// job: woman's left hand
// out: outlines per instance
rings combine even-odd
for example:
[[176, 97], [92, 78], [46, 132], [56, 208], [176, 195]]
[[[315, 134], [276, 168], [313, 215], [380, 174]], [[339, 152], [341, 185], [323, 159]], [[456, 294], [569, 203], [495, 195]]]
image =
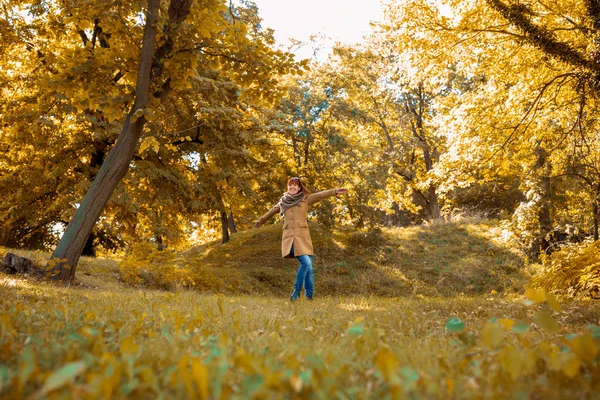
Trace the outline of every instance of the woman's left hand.
[[344, 188], [339, 188], [335, 190], [335, 193], [336, 195], [341, 194], [346, 194], [348, 193], [348, 189]]

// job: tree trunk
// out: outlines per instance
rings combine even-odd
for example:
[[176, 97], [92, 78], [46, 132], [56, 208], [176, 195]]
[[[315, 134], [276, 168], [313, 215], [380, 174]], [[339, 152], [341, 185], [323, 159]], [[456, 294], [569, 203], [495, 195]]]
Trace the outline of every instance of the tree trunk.
[[298, 169], [301, 168], [302, 164], [300, 151], [298, 146], [298, 142], [296, 139], [292, 139], [293, 148], [294, 152], [294, 156], [296, 161], [296, 165]]
[[542, 252], [545, 252], [551, 246], [546, 237], [552, 229], [552, 222], [550, 208], [551, 203], [550, 194], [550, 179], [551, 165], [547, 158], [548, 154], [542, 146], [541, 141], [538, 141], [535, 148], [536, 162], [534, 166], [534, 174], [536, 178], [535, 183], [535, 190], [539, 199], [537, 206], [538, 206], [536, 218], [539, 225], [539, 231], [531, 244], [528, 252], [532, 259], [537, 260]]
[[599, 200], [596, 198], [593, 205], [593, 219], [594, 223], [593, 232], [594, 241], [597, 241], [599, 238]]
[[[418, 145], [422, 152], [425, 165], [426, 172], [432, 171], [435, 160], [436, 151], [432, 149], [428, 141], [424, 124], [424, 115], [426, 104], [425, 95], [423, 91], [423, 85], [420, 83], [415, 94], [418, 108], [410, 100], [406, 100], [405, 105], [406, 112], [411, 116], [410, 121], [411, 129], [413, 136], [417, 141]], [[426, 200], [428, 217], [432, 220], [441, 218], [441, 213], [435, 184], [430, 184], [427, 190]]]
[[540, 172], [539, 185], [539, 190], [541, 199], [541, 203], [538, 212], [538, 216], [540, 227], [540, 234], [539, 245], [541, 251], [546, 251], [550, 244], [546, 238], [546, 236], [553, 228], [552, 224], [550, 208], [551, 201], [550, 196], [550, 175], [551, 167], [547, 157], [547, 152], [539, 143], [536, 149], [537, 159], [536, 169]]
[[163, 239], [161, 234], [156, 234], [155, 238], [157, 245], [157, 249], [158, 251], [162, 251], [168, 247], [164, 244]]
[[309, 164], [309, 157], [310, 139], [310, 134], [308, 134], [306, 138], [306, 140], [304, 148], [304, 165], [306, 168]]
[[428, 189], [428, 204], [430, 217], [432, 220], [441, 219], [441, 213], [435, 186], [431, 184]]
[[234, 213], [230, 212], [228, 218], [228, 224], [229, 230], [231, 234], [236, 233], [237, 233], [237, 230], [233, 214]]
[[[160, 0], [148, 0], [148, 8], [142, 46], [141, 57], [136, 86], [136, 100], [126, 120], [115, 145], [111, 150], [71, 221], [52, 255], [54, 262], [50, 270], [50, 274], [55, 280], [72, 281], [75, 275], [75, 269], [86, 242], [96, 222], [117, 185], [128, 170], [146, 120], [143, 115], [139, 115], [138, 111], [143, 111], [148, 104], [151, 79], [152, 66], [157, 30], [157, 23]], [[134, 120], [134, 114], [139, 117]]]
[[227, 214], [225, 211], [221, 211], [223, 212], [220, 212], [221, 217], [222, 233], [222, 239], [221, 243], [224, 244], [228, 242], [230, 238], [229, 234], [228, 225], [228, 219]]

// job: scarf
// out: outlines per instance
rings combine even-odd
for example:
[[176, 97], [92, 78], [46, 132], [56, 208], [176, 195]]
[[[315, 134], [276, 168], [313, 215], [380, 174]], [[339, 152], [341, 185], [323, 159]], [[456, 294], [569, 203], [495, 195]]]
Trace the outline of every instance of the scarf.
[[299, 206], [300, 202], [304, 199], [305, 195], [303, 192], [300, 192], [294, 195], [286, 193], [282, 196], [278, 204], [280, 208], [280, 215], [284, 215], [287, 210], [294, 206]]

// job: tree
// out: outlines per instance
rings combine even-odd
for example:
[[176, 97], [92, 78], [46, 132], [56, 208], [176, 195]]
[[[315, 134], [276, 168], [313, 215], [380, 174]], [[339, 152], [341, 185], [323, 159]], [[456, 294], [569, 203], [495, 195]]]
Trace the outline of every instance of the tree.
[[[51, 274], [64, 281], [73, 281], [75, 273], [75, 269], [86, 242], [97, 220], [117, 185], [126, 173], [147, 120], [145, 114], [149, 106], [151, 85], [160, 79], [166, 58], [170, 55], [173, 45], [172, 30], [184, 21], [190, 10], [192, 0], [172, 0], [169, 6], [168, 21], [164, 28], [165, 42], [155, 50], [160, 0], [149, 0], [146, 15], [145, 26], [136, 86], [135, 101], [126, 119], [118, 139], [103, 163], [90, 189], [81, 203], [51, 257], [59, 260], [50, 270]], [[166, 95], [171, 88], [166, 83], [160, 92], [154, 96], [158, 98]]]
[[[73, 203], [78, 207], [77, 216], [65, 234], [53, 256], [62, 260], [53, 269], [59, 279], [72, 279], [74, 268], [64, 270], [63, 265], [76, 265], [81, 240], [92, 223], [94, 213], [102, 212], [105, 202], [114, 214], [102, 216], [101, 225], [120, 220], [113, 215], [143, 211], [156, 226], [151, 234], [158, 242], [164, 229], [159, 222], [176, 215], [172, 210], [175, 203], [161, 192], [159, 197], [137, 191], [141, 207], [114, 196], [111, 204], [101, 197], [110, 197], [114, 183], [131, 166], [135, 167], [133, 176], [152, 177], [151, 169], [165, 172], [171, 179], [164, 181], [192, 188], [189, 171], [184, 168], [186, 158], [194, 150], [175, 151], [187, 145], [178, 138], [163, 138], [162, 114], [170, 111], [165, 105], [170, 94], [179, 97], [181, 93], [194, 89], [194, 84], [212, 71], [227, 77], [233, 92], [245, 101], [265, 104], [274, 101], [281, 89], [275, 76], [301, 70], [290, 54], [272, 50], [272, 36], [260, 30], [252, 8], [243, 9], [226, 6], [222, 1], [174, 1], [167, 6], [157, 4], [157, 24], [154, 28], [160, 37], [156, 47], [148, 50], [150, 57], [142, 58], [147, 64], [137, 62], [140, 45], [146, 49], [139, 17], [145, 2], [91, 1], [82, 9], [75, 3], [15, 2], [6, 7], [2, 27], [12, 35], [5, 52], [13, 52], [16, 62], [3, 69], [2, 79], [15, 78], [3, 93], [15, 100], [4, 103], [2, 111], [3, 127], [10, 135], [1, 135], [7, 151], [0, 166], [13, 179], [24, 162], [14, 159], [19, 150], [5, 138], [21, 138], [28, 125], [25, 118], [20, 128], [7, 123], [21, 120], [28, 101], [37, 105], [30, 114], [33, 121], [44, 121], [44, 131], [57, 139], [47, 143], [24, 138], [21, 143], [35, 143], [42, 167], [44, 159], [52, 162], [54, 173], [47, 165], [40, 180], [50, 173], [57, 177], [48, 182], [53, 185], [34, 196], [33, 205], [55, 200], [55, 206], [41, 224], [31, 224], [34, 230], [49, 229], [57, 222], [69, 220]], [[143, 86], [136, 86], [134, 71], [143, 66], [146, 76], [147, 100], [143, 101]], [[19, 209], [15, 202], [6, 212], [0, 210], [4, 221], [17, 221], [15, 211]], [[90, 179], [95, 181], [84, 202], [78, 203], [79, 192], [87, 190]], [[120, 196], [129, 196], [136, 189], [131, 185], [128, 192], [118, 188]], [[131, 231], [140, 226], [136, 218], [129, 221]], [[142, 133], [146, 136], [136, 156], [135, 151]], [[113, 171], [105, 169], [116, 161], [121, 166]], [[86, 130], [91, 126], [93, 140], [87, 140]], [[174, 154], [178, 160], [163, 159]], [[18, 68], [19, 63], [26, 64], [27, 68]], [[179, 131], [191, 126], [178, 126]], [[159, 153], [162, 146], [169, 151]], [[195, 23], [186, 23], [187, 16]], [[95, 212], [86, 212], [91, 205]], [[118, 130], [123, 140], [117, 140]], [[149, 205], [157, 201], [156, 209]], [[161, 206], [164, 211], [154, 213]], [[148, 154], [148, 148], [157, 150]]]
[[443, 193], [451, 193], [447, 188], [475, 186], [498, 179], [507, 181], [511, 175], [518, 177], [525, 198], [513, 217], [515, 224], [526, 229], [519, 232], [520, 238], [532, 236], [531, 243], [544, 243], [553, 231], [574, 221], [572, 209], [590, 195], [581, 191], [581, 185], [568, 176], [581, 156], [574, 157], [569, 145], [578, 142], [577, 136], [588, 136], [595, 119], [586, 117], [597, 113], [597, 47], [598, 5], [596, 1], [580, 2], [562, 1], [549, 4], [542, 2], [508, 2], [500, 0], [489, 0], [485, 2], [446, 1], [448, 8], [442, 9], [439, 2], [407, 2], [402, 8], [391, 3], [387, 10], [388, 18], [395, 23], [381, 25], [389, 39], [406, 49], [414, 80], [447, 81], [452, 71], [460, 71], [469, 85], [449, 91], [438, 109], [439, 123], [450, 139], [450, 150], [442, 158], [437, 175], [444, 176]]

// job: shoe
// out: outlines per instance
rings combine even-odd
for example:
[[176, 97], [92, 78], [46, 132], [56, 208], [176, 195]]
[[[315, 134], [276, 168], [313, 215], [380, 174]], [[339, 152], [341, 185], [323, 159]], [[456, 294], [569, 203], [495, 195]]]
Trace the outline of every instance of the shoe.
[[298, 300], [300, 297], [300, 293], [298, 293], [295, 291], [291, 294], [290, 299], [291, 302]]

